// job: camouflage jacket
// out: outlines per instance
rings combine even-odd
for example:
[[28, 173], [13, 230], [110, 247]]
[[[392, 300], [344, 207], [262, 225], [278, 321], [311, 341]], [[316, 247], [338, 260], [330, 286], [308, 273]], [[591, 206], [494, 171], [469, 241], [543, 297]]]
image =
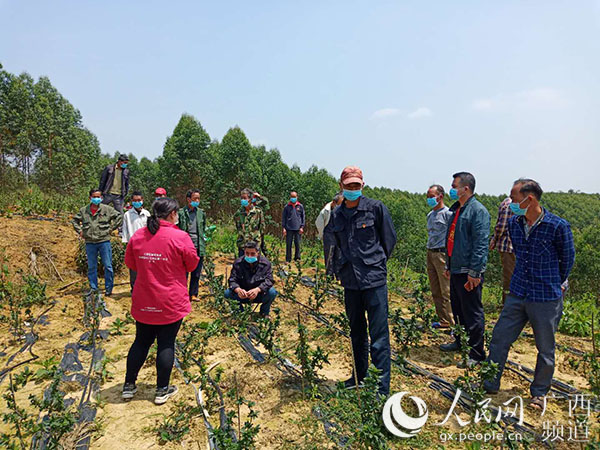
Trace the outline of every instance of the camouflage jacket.
[[239, 249], [248, 241], [254, 241], [260, 244], [264, 231], [264, 217], [262, 209], [254, 206], [247, 212], [244, 207], [240, 207], [234, 216], [237, 232], [237, 243]]

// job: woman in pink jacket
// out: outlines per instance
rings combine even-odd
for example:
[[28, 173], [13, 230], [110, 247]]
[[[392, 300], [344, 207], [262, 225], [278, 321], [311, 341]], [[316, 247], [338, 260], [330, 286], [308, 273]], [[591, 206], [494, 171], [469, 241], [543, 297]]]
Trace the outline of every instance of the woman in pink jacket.
[[189, 235], [175, 226], [178, 215], [178, 202], [170, 198], [159, 198], [154, 201], [152, 214], [147, 223], [147, 227], [137, 230], [128, 243], [125, 256], [125, 264], [138, 273], [133, 291], [131, 313], [136, 322], [136, 338], [129, 351], [127, 359], [127, 371], [122, 393], [123, 399], [131, 399], [137, 391], [136, 382], [139, 371], [144, 363], [151, 345], [157, 340], [158, 347], [156, 359], [157, 383], [154, 403], [162, 404], [177, 392], [177, 387], [169, 384], [170, 377], [174, 361], [175, 340], [183, 319], [192, 310], [187, 290], [187, 273], [195, 269], [199, 260], [195, 247]]

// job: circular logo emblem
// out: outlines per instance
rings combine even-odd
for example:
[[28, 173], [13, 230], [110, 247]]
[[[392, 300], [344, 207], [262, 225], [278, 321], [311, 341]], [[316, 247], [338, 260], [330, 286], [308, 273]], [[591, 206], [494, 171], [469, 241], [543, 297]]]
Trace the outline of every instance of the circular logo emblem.
[[405, 392], [400, 392], [391, 396], [386, 402], [383, 408], [382, 415], [384, 424], [388, 430], [394, 435], [403, 438], [410, 438], [417, 435], [425, 424], [428, 418], [428, 412], [426, 404], [421, 398], [414, 396], [409, 396], [418, 409], [419, 417], [410, 417], [403, 411], [401, 403], [402, 398], [409, 393]]

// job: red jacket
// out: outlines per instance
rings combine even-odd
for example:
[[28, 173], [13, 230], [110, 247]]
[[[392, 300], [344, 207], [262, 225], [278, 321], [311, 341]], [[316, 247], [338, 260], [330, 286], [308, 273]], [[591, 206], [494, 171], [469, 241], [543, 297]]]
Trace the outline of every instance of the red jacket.
[[156, 234], [152, 235], [146, 226], [135, 232], [127, 245], [125, 257], [125, 264], [131, 269], [138, 273], [133, 291], [131, 313], [134, 319], [142, 323], [155, 325], [170, 324], [181, 319], [190, 313], [191, 307], [187, 287], [187, 272], [193, 271], [197, 266], [199, 259], [196, 249], [188, 233], [180, 230], [173, 224], [160, 219], [160, 227]]

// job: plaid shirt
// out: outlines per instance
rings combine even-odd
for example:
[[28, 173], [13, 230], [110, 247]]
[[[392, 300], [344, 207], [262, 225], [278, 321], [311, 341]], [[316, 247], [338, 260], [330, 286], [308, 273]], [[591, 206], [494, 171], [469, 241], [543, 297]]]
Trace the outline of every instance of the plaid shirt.
[[508, 230], [508, 223], [510, 218], [514, 215], [509, 207], [511, 200], [510, 198], [506, 198], [501, 204], [499, 208], [497, 221], [491, 242], [492, 244], [491, 248], [506, 253], [514, 253], [513, 247], [511, 241]]
[[575, 255], [573, 236], [568, 222], [544, 209], [544, 215], [540, 222], [531, 229], [527, 238], [524, 225], [525, 217], [521, 216], [516, 216], [510, 219], [508, 228], [516, 256], [516, 263], [511, 282], [510, 291], [512, 295], [534, 302], [554, 301], [562, 296], [561, 285], [566, 281], [574, 263]]

